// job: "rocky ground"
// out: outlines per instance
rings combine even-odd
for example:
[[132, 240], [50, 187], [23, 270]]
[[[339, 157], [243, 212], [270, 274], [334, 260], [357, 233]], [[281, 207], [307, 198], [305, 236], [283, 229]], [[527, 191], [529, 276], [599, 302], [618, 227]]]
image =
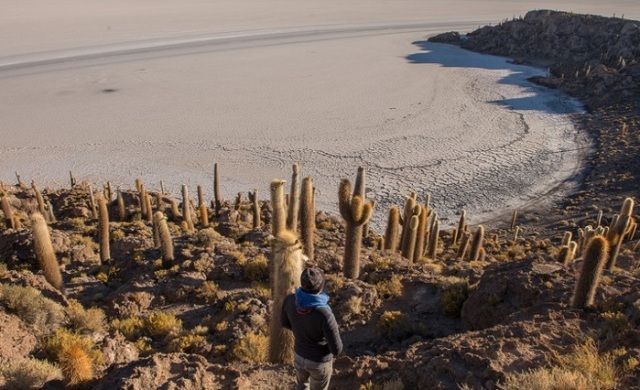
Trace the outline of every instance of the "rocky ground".
[[[346, 352], [335, 360], [332, 389], [440, 389], [553, 388], [515, 382], [511, 375], [536, 371], [562, 388], [640, 389], [640, 299], [636, 242], [632, 234], [623, 242], [615, 268], [604, 270], [593, 307], [572, 308], [571, 301], [582, 263], [579, 229], [598, 226], [598, 212], [602, 211], [601, 226], [609, 226], [627, 196], [637, 200], [639, 129], [640, 23], [617, 19], [538, 11], [516, 20], [478, 30], [463, 40], [454, 32], [436, 38], [478, 51], [512, 57], [518, 61], [548, 66], [549, 76], [535, 81], [580, 97], [590, 111], [576, 120], [593, 138], [595, 146], [577, 192], [550, 209], [520, 209], [513, 229], [508, 216], [487, 226], [483, 259], [473, 261], [460, 253], [461, 242], [454, 242], [450, 231], [440, 232], [436, 257], [409, 262], [397, 252], [377, 249], [378, 237], [371, 233], [363, 239], [360, 277], [354, 280], [343, 277], [344, 222], [317, 212], [314, 263], [325, 271], [332, 305], [343, 336]], [[125, 214], [121, 220], [114, 193], [110, 197], [110, 259], [101, 262], [97, 219], [91, 207], [91, 189], [81, 182], [68, 189], [42, 189], [42, 195], [56, 218], [49, 223], [54, 251], [62, 272], [64, 294], [47, 282], [36, 260], [30, 215], [39, 210], [36, 189], [23, 185], [1, 185], [19, 227], [0, 216], [0, 368], [5, 388], [190, 389], [290, 389], [295, 379], [291, 365], [266, 363], [268, 324], [272, 309], [268, 266], [272, 210], [269, 202], [261, 202], [261, 227], [255, 229], [249, 201], [225, 202], [218, 217], [209, 206], [210, 227], [204, 227], [200, 218], [192, 230], [184, 224], [168, 195], [153, 196], [152, 208], [165, 211], [174, 245], [175, 260], [163, 264], [161, 251], [154, 242], [153, 226], [142, 217], [139, 191], [124, 191]], [[556, 260], [566, 232], [571, 232], [579, 249], [567, 266]], [[561, 372], [573, 374], [572, 387], [559, 385]], [[614, 374], [600, 366], [604, 361], [616, 369]], [[576, 372], [589, 374], [591, 382], [578, 378]]]

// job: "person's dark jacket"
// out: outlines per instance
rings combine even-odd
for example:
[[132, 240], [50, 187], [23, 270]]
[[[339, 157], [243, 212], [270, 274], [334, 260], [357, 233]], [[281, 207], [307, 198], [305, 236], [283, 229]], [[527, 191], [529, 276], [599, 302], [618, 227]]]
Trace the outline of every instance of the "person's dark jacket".
[[281, 320], [282, 326], [293, 331], [295, 340], [294, 345], [294, 349], [295, 353], [304, 358], [317, 362], [327, 362], [331, 360], [334, 355], [341, 353], [343, 346], [337, 323], [333, 314], [329, 308], [325, 307], [319, 307], [308, 309], [298, 310], [296, 307], [296, 299], [294, 293], [285, 298], [281, 315]]

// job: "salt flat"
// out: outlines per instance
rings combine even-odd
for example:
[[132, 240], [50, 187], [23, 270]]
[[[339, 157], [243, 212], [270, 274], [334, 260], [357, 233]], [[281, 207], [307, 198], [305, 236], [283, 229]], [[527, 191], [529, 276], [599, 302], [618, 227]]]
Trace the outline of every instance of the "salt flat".
[[375, 224], [382, 227], [388, 203], [401, 204], [403, 196], [415, 189], [421, 197], [430, 191], [436, 208], [445, 218], [464, 207], [477, 220], [541, 197], [576, 174], [587, 145], [571, 124], [570, 114], [580, 111], [574, 101], [530, 84], [525, 79], [544, 70], [508, 64], [504, 59], [470, 53], [443, 45], [416, 43], [431, 34], [454, 29], [464, 31], [525, 13], [528, 9], [549, 8], [639, 18], [640, 12], [632, 1], [596, 2], [358, 1], [348, 2], [186, 1], [0, 1], [0, 180], [13, 182], [14, 171], [43, 185], [66, 185], [70, 169], [79, 178], [101, 186], [106, 180], [128, 189], [138, 177], [154, 190], [162, 179], [177, 196], [180, 184], [203, 185], [210, 196], [213, 164], [220, 164], [225, 198], [257, 188], [266, 200], [271, 177], [289, 178], [293, 161], [300, 162], [303, 175], [315, 178], [318, 208], [335, 212], [338, 180], [354, 176], [358, 164], [368, 170], [368, 197], [380, 201]]

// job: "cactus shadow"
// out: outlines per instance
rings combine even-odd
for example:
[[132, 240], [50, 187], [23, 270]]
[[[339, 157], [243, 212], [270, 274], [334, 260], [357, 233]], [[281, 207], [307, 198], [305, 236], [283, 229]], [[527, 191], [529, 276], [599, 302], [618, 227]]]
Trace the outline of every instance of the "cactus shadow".
[[[432, 64], [450, 68], [472, 68], [485, 70], [502, 71], [504, 75], [498, 82], [498, 84], [519, 86], [522, 90], [523, 97], [510, 98], [488, 101], [490, 103], [502, 106], [512, 110], [525, 111], [532, 110], [541, 111], [547, 114], [571, 114], [583, 112], [580, 106], [559, 93], [549, 94], [551, 90], [534, 84], [528, 79], [534, 76], [542, 76], [546, 74], [546, 70], [512, 63], [507, 58], [473, 52], [452, 45], [422, 41], [417, 41], [412, 43], [420, 48], [420, 52], [408, 55], [404, 58], [411, 64]], [[541, 93], [545, 94], [543, 99]]]

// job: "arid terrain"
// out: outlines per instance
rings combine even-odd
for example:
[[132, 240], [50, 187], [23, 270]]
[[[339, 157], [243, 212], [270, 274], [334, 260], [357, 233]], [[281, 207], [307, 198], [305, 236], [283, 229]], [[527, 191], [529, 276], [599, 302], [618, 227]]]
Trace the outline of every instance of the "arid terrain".
[[[538, 196], [520, 203], [517, 210], [506, 202], [488, 218], [479, 218], [451, 201], [449, 211], [429, 201], [424, 187], [388, 195], [406, 201], [376, 202], [381, 229], [369, 229], [360, 242], [357, 276], [345, 277], [345, 247], [354, 248], [346, 233], [354, 223], [314, 205], [295, 184], [310, 174], [302, 163], [299, 177], [286, 168], [289, 216], [298, 212], [294, 199], [300, 199], [299, 234], [312, 225], [313, 263], [326, 271], [328, 293], [343, 336], [346, 351], [334, 361], [333, 389], [639, 389], [640, 369], [640, 301], [635, 208], [640, 170], [635, 160], [640, 148], [640, 21], [539, 10], [476, 30], [462, 39], [458, 33], [447, 33], [414, 44], [421, 49], [411, 61], [430, 61], [429, 55], [455, 50], [447, 45], [510, 58], [517, 65], [534, 65], [548, 70], [531, 76], [530, 82], [570, 95], [584, 104], [585, 112], [571, 114], [578, 132], [592, 147], [580, 154], [585, 164]], [[282, 215], [281, 198], [261, 189], [256, 203], [244, 190], [234, 199], [216, 199], [208, 192], [201, 197], [193, 184], [182, 196], [145, 188], [146, 181], [132, 175], [129, 189], [99, 188], [73, 172], [67, 185], [47, 186], [32, 178], [3, 178], [0, 235], [0, 371], [5, 388], [184, 389], [291, 389], [295, 378], [290, 364], [269, 362], [269, 322], [274, 310], [272, 283], [278, 282], [273, 249], [282, 243], [271, 236]], [[384, 249], [400, 232], [385, 232], [390, 204], [399, 208], [403, 223], [398, 229], [411, 237], [398, 248]], [[368, 168], [358, 181], [355, 162], [350, 172], [335, 180], [335, 188], [319, 189], [337, 205], [339, 178], [369, 184]], [[592, 286], [587, 279], [596, 280], [593, 297], [583, 301], [575, 297]], [[456, 215], [438, 226], [439, 215]], [[517, 107], [524, 102], [514, 99], [507, 104]], [[152, 222], [155, 211], [166, 216]]]

